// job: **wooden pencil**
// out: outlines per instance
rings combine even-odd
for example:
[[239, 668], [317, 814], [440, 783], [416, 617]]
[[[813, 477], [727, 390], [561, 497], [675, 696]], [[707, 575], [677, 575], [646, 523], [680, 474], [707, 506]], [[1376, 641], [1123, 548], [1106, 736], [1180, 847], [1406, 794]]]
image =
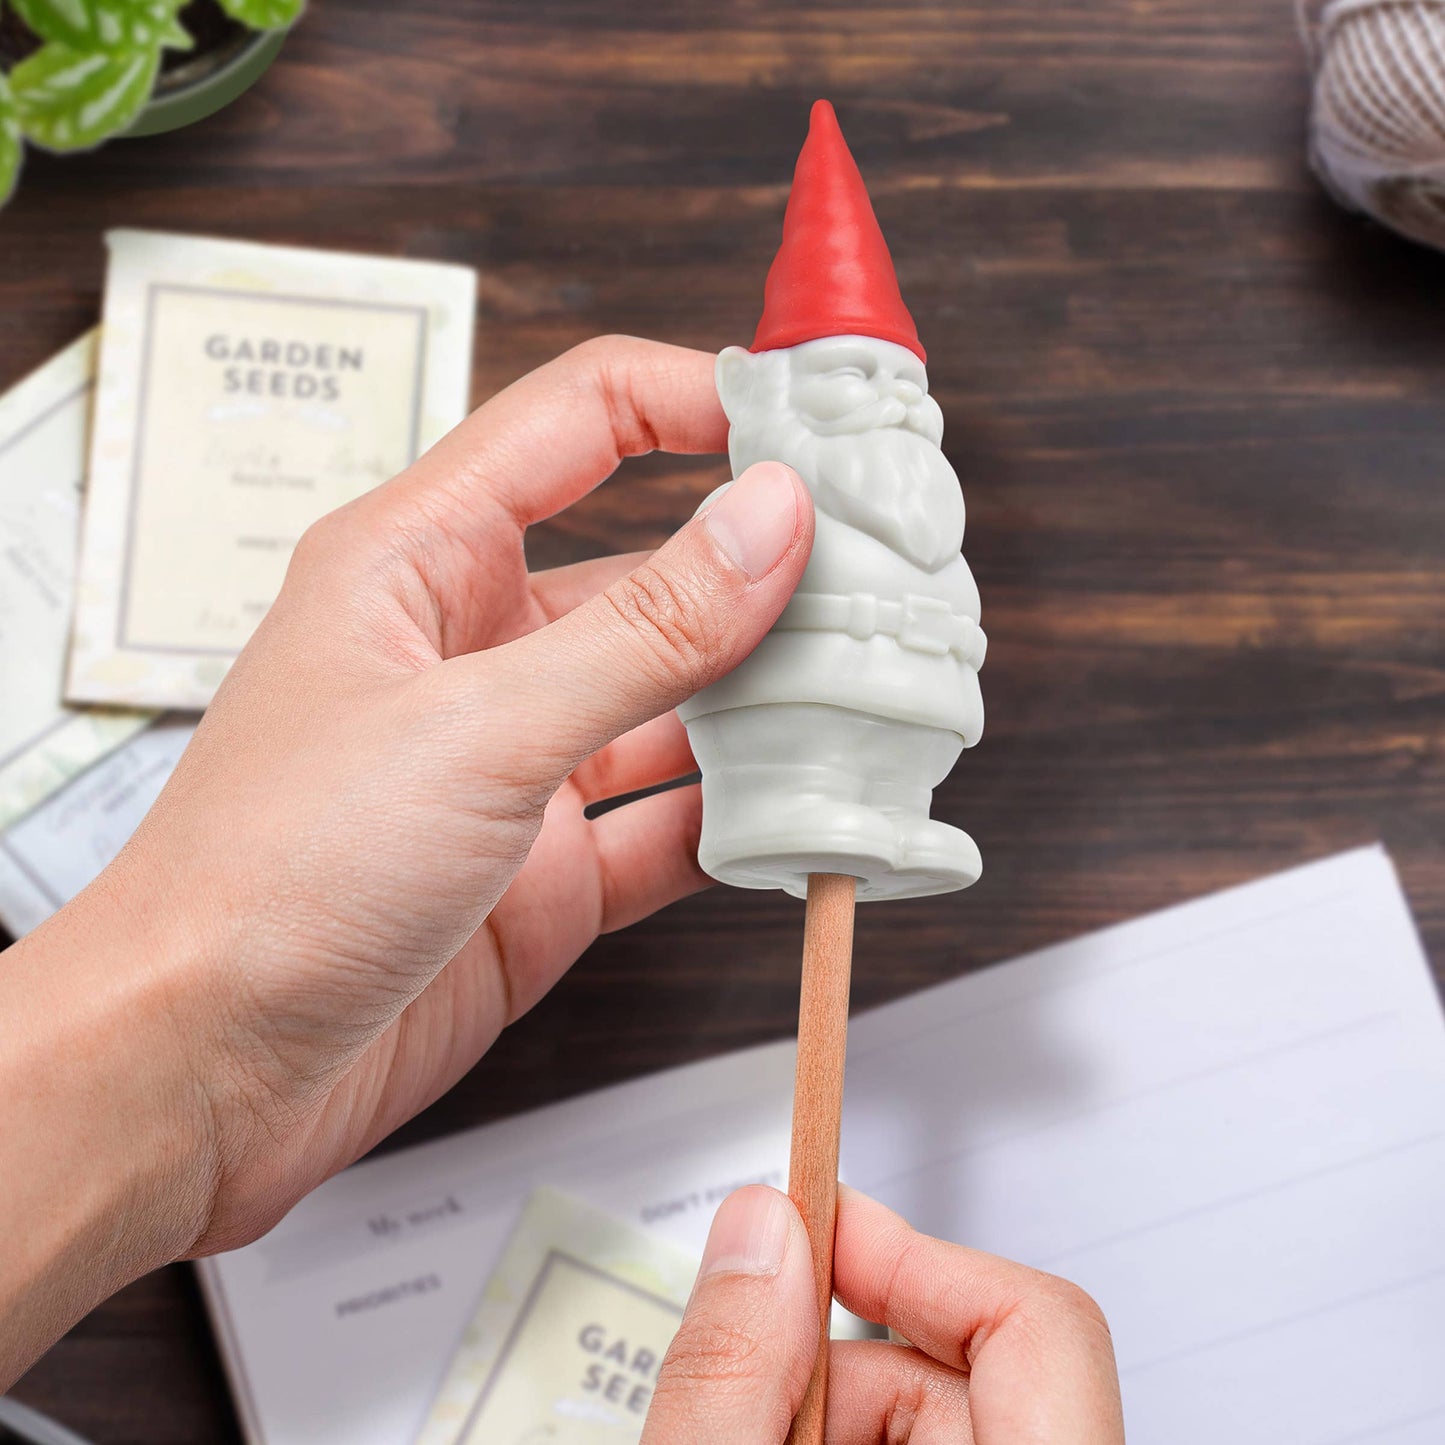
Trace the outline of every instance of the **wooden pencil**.
[[805, 925], [799, 1017], [797, 1065], [791, 1141], [789, 1192], [803, 1219], [810, 1239], [819, 1311], [819, 1349], [806, 1395], [789, 1434], [790, 1445], [822, 1445], [825, 1427], [839, 1148], [856, 891], [855, 878], [836, 874], [812, 874], [809, 879]]

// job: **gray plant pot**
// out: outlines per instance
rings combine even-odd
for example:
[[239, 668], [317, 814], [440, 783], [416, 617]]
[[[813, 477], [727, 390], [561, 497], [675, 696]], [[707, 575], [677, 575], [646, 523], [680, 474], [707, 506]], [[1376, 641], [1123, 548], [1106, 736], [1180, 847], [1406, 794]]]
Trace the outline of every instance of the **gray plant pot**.
[[155, 94], [135, 122], [122, 134], [134, 138], [175, 130], [212, 115], [240, 96], [260, 78], [281, 50], [289, 32], [280, 30], [251, 34], [229, 52], [210, 52], [164, 75]]

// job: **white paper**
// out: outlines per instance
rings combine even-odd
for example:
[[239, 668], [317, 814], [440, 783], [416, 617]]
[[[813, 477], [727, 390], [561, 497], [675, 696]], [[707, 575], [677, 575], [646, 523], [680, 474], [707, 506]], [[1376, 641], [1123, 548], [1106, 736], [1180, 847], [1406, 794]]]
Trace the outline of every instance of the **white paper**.
[[[953, 982], [858, 1017], [852, 1024], [843, 1154], [846, 1176], [929, 1231], [1066, 1274], [1096, 1294], [1115, 1328], [1131, 1445], [1419, 1445], [1445, 1437], [1445, 1029], [1408, 909], [1384, 851], [1367, 848], [1183, 906]], [[792, 1047], [783, 1042], [659, 1075], [358, 1166], [320, 1188], [261, 1242], [201, 1266], [250, 1441], [278, 1445], [406, 1445], [518, 1211], [534, 1185], [547, 1182], [698, 1248], [717, 1197], [742, 1179], [782, 1174], [792, 1078]]]
[[194, 718], [166, 717], [148, 727], [44, 801], [0, 836], [0, 923], [17, 937], [33, 929], [88, 884], [106, 866], [134, 832], [171, 773], [195, 727]]
[[469, 267], [144, 231], [107, 232], [110, 260], [66, 695], [73, 701], [201, 710], [277, 594], [295, 543], [311, 522], [397, 473], [466, 415], [477, 275]]
[[1136, 1445], [1403, 1444], [1425, 1418], [1445, 1438], [1445, 1039], [1436, 991], [1393, 869], [1382, 849], [1362, 850], [1128, 924], [876, 1010], [853, 1032], [843, 1149], [852, 1182], [903, 1212], [916, 1226], [1071, 1277], [1097, 1297], [1111, 1323], [1123, 1381], [1129, 1437]]
[[521, 1209], [537, 1183], [551, 1185], [700, 1253], [716, 1204], [737, 1185], [759, 1181], [781, 1186], [785, 1179], [793, 1057], [791, 1045], [780, 1043], [649, 1078], [355, 1166], [309, 1196], [265, 1239], [200, 1266], [248, 1440], [276, 1445], [411, 1445]]
[[97, 332], [91, 332], [77, 340], [0, 397], [0, 829], [7, 826], [148, 723], [151, 714], [65, 705], [61, 697], [72, 602], [91, 397], [94, 387]]

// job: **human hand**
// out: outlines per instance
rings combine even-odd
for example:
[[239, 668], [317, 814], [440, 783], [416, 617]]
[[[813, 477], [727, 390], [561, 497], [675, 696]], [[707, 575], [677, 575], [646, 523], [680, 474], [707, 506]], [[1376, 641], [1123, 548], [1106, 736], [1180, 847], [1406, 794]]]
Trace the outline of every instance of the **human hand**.
[[[710, 356], [622, 337], [587, 344], [515, 383], [394, 480], [322, 520], [300, 540], [282, 592], [225, 681], [160, 799], [131, 843], [91, 889], [6, 955], [0, 1014], [26, 1018], [0, 1068], [18, 1096], [40, 1075], [55, 1081], [33, 1130], [62, 1149], [75, 1137], [88, 1178], [123, 1177], [128, 1193], [121, 1229], [95, 1199], [84, 1222], [131, 1251], [124, 1263], [89, 1271], [110, 1286], [170, 1256], [235, 1247], [261, 1234], [306, 1192], [436, 1097], [476, 1062], [503, 1026], [533, 1005], [598, 933], [623, 926], [705, 883], [695, 859], [701, 805], [696, 786], [668, 791], [587, 820], [585, 805], [679, 777], [695, 768], [674, 706], [739, 662], [765, 633], [793, 590], [811, 548], [812, 508], [797, 476], [775, 463], [755, 468], [654, 555], [601, 560], [529, 575], [522, 545], [527, 527], [575, 502], [632, 453], [721, 451], [727, 438]], [[132, 1173], [139, 1159], [164, 1161], [142, 1179]], [[60, 1249], [82, 1224], [55, 1225]]]
[[[834, 1256], [836, 1297], [856, 1315], [888, 1326], [911, 1342], [835, 1341], [831, 1346], [825, 1440], [831, 1445], [958, 1443], [962, 1445], [1124, 1445], [1120, 1397], [1109, 1330], [1095, 1303], [1074, 1285], [1024, 1266], [918, 1234], [894, 1213], [858, 1192], [842, 1188]], [[718, 1210], [688, 1310], [662, 1366], [642, 1445], [687, 1445], [704, 1440], [740, 1445], [782, 1445], [809, 1382], [819, 1325], [808, 1244], [802, 1221], [786, 1196], [758, 1185], [732, 1194]]]

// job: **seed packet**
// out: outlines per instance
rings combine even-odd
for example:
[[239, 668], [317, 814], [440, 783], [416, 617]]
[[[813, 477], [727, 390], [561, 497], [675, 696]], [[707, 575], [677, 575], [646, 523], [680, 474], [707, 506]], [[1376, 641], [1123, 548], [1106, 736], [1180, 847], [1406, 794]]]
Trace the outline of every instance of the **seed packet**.
[[682, 1249], [549, 1188], [532, 1194], [466, 1330], [416, 1445], [627, 1445], [639, 1440], [662, 1360], [679, 1323], [695, 1276], [698, 1260]]
[[476, 276], [466, 267], [120, 229], [107, 234], [110, 255], [67, 699], [152, 708], [202, 708], [279, 591], [294, 545], [310, 522], [393, 476], [463, 417], [468, 400]]
[[0, 831], [4, 830], [147, 725], [149, 713], [69, 706], [62, 701], [66, 649], [71, 622], [76, 553], [94, 377], [97, 332], [92, 331], [71, 344], [0, 398]]

